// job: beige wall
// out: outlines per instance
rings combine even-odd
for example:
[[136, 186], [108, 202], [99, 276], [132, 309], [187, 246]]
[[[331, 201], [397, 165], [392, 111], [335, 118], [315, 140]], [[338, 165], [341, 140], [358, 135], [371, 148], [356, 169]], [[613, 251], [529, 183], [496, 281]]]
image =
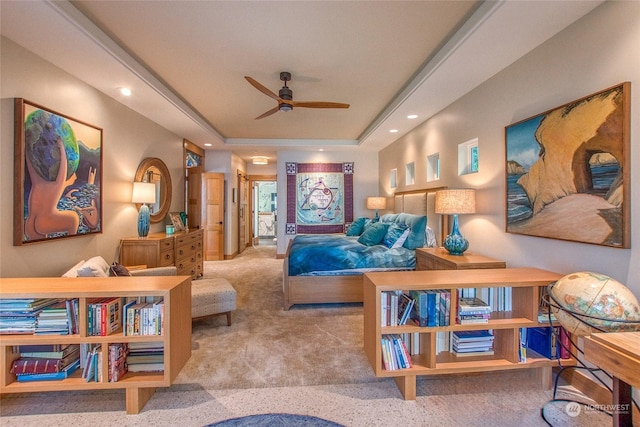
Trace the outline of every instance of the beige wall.
[[[640, 54], [640, 2], [607, 2], [441, 112], [381, 152], [379, 172], [382, 192], [389, 192], [389, 170], [398, 168], [399, 190], [445, 185], [451, 188], [477, 187], [478, 214], [460, 217], [461, 229], [470, 242], [470, 250], [505, 260], [509, 266], [535, 266], [563, 273], [586, 270], [607, 274], [626, 284], [640, 297], [640, 229], [636, 220], [640, 215], [640, 121], [637, 113], [640, 109]], [[620, 249], [505, 233], [505, 171], [504, 127], [508, 125], [625, 81], [632, 81], [631, 166], [631, 186], [632, 249]], [[476, 137], [479, 141], [480, 164], [479, 173], [460, 177], [457, 173], [457, 145]], [[439, 152], [442, 170], [440, 181], [426, 184], [426, 156]], [[408, 188], [403, 185], [405, 164], [414, 159], [416, 163], [417, 184]]]
[[[98, 254], [113, 262], [120, 237], [137, 235], [137, 212], [134, 204], [130, 203], [132, 182], [138, 165], [145, 157], [158, 157], [164, 160], [170, 170], [173, 188], [171, 211], [182, 211], [182, 139], [17, 45], [6, 38], [1, 39], [1, 72], [0, 195], [0, 277], [56, 276], [61, 274], [78, 261]], [[103, 213], [102, 234], [69, 238], [17, 247], [13, 246], [13, 116], [13, 97], [20, 97], [103, 129]], [[152, 224], [151, 232], [164, 230], [164, 224]]]

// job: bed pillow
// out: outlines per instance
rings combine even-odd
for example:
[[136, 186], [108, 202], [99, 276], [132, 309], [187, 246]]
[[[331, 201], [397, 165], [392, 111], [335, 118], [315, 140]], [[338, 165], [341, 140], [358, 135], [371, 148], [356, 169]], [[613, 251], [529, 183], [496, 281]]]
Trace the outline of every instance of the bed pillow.
[[405, 224], [399, 224], [391, 223], [383, 239], [383, 243], [386, 247], [391, 248], [397, 248], [401, 247], [404, 243], [409, 234], [410, 230]]
[[367, 225], [364, 230], [362, 234], [358, 239], [358, 242], [362, 244], [367, 246], [371, 246], [381, 244], [387, 232], [389, 225], [390, 224], [386, 224], [378, 222], [372, 222]]
[[346, 236], [359, 236], [362, 234], [367, 218], [363, 217], [362, 217], [355, 219], [349, 226], [346, 231]]
[[425, 232], [425, 247], [434, 248], [438, 247], [437, 246], [437, 240], [435, 234], [435, 232], [428, 226], [427, 225]]
[[403, 213], [398, 215], [398, 217], [395, 222], [405, 224], [409, 227], [410, 231], [409, 235], [403, 245], [406, 248], [412, 250], [423, 247], [425, 243], [425, 231], [427, 224], [427, 217]]

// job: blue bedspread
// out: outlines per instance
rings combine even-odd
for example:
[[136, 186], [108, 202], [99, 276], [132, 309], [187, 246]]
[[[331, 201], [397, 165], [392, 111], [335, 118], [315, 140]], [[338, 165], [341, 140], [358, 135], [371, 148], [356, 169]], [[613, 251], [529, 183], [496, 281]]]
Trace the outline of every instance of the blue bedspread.
[[382, 269], [415, 269], [415, 251], [402, 247], [394, 249], [390, 249], [383, 245], [368, 246], [358, 243], [358, 237], [348, 237], [344, 235], [299, 235], [295, 237], [291, 244], [289, 255], [289, 276], [306, 275], [357, 274], [367, 271], [374, 271]]

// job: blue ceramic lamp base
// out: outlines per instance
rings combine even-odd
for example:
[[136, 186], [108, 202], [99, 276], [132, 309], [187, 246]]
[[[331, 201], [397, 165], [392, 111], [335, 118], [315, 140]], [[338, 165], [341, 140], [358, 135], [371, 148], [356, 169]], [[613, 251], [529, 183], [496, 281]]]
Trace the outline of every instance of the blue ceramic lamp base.
[[454, 213], [453, 218], [453, 224], [451, 233], [445, 238], [444, 242], [444, 246], [447, 251], [452, 255], [461, 255], [468, 249], [469, 245], [468, 241], [463, 237], [459, 230], [458, 225], [458, 215]]
[[144, 238], [148, 236], [150, 225], [150, 212], [149, 208], [146, 203], [141, 206], [139, 213], [138, 220], [138, 235], [140, 238]]

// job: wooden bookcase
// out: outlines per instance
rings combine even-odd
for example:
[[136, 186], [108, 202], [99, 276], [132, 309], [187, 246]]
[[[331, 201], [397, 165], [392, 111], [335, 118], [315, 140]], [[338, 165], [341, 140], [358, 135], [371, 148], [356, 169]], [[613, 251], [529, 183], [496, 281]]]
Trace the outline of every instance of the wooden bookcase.
[[[434, 375], [492, 371], [529, 368], [539, 368], [543, 386], [551, 387], [551, 368], [558, 365], [559, 361], [528, 354], [526, 362], [518, 362], [520, 328], [544, 326], [537, 322], [540, 289], [561, 278], [560, 274], [533, 268], [503, 268], [497, 269], [409, 271], [395, 272], [366, 273], [363, 278], [364, 294], [364, 351], [377, 377], [393, 377], [404, 398], [413, 401], [416, 396], [416, 377], [420, 375]], [[449, 326], [433, 327], [421, 327], [414, 325], [387, 327], [381, 326], [381, 291], [442, 289], [451, 291], [452, 295], [460, 288], [482, 288], [512, 286], [512, 312], [493, 312], [488, 323], [458, 325], [455, 321], [456, 313], [452, 302]], [[447, 351], [436, 354], [436, 333], [457, 331], [493, 329], [494, 338], [494, 355], [458, 357]], [[381, 338], [386, 334], [416, 333], [420, 333], [420, 353], [411, 357], [413, 367], [399, 370], [387, 370], [383, 368]], [[576, 365], [575, 359], [560, 359], [561, 365]]]
[[[139, 413], [158, 387], [169, 387], [191, 356], [191, 307], [191, 279], [187, 276], [152, 276], [144, 277], [70, 278], [0, 278], [0, 298], [54, 298], [79, 300], [78, 333], [71, 335], [0, 335], [0, 394], [73, 390], [110, 389], [126, 389], [126, 413], [131, 414]], [[98, 382], [87, 382], [81, 375], [82, 369], [78, 370], [68, 378], [63, 380], [18, 382], [10, 370], [12, 364], [20, 355], [13, 352], [13, 346], [36, 344], [77, 344], [81, 343], [101, 344], [103, 379]], [[157, 296], [164, 298], [164, 335], [124, 336], [121, 328], [107, 336], [87, 336], [88, 299], [100, 297], [142, 297]], [[126, 373], [118, 382], [108, 382], [108, 345], [114, 343], [129, 343], [136, 342], [162, 342], [164, 346], [164, 372]]]

